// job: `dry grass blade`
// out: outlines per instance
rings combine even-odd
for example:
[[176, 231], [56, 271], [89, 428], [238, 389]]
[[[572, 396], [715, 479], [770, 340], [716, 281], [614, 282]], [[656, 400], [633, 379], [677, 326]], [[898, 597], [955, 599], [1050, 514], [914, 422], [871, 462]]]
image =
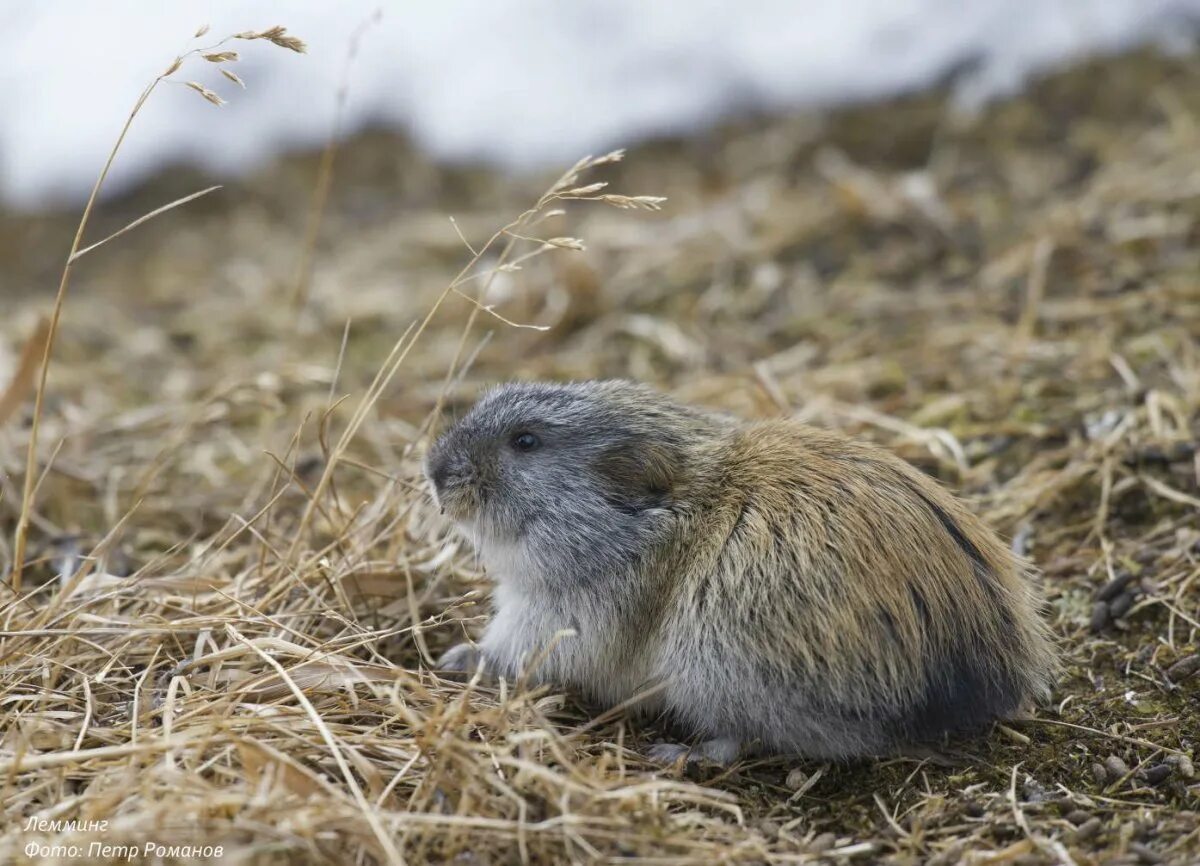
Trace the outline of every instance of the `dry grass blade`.
[[[307, 299], [314, 257], [332, 181], [338, 145], [341, 138], [344, 115], [348, 97], [350, 72], [360, 47], [361, 41], [368, 29], [380, 21], [381, 11], [377, 10], [356, 28], [350, 37], [336, 95], [334, 117], [318, 168], [294, 282], [291, 301], [293, 307], [298, 309], [303, 307]], [[240, 80], [230, 72], [223, 70], [225, 75], [241, 85]]]
[[38, 362], [44, 354], [49, 337], [50, 323], [48, 318], [42, 317], [23, 348], [11, 380], [7, 388], [0, 396], [0, 426], [4, 425], [24, 403], [32, 392], [36, 376]]
[[222, 188], [220, 185], [214, 185], [171, 202], [145, 214], [108, 236], [101, 240], [73, 253], [68, 261], [72, 263], [88, 253], [152, 219], [168, 211]]

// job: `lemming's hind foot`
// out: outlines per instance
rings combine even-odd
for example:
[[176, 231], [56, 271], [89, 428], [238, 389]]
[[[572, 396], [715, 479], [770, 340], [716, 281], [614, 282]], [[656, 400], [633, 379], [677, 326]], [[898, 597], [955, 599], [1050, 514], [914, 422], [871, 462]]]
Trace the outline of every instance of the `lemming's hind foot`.
[[461, 643], [451, 648], [441, 655], [435, 665], [435, 670], [446, 672], [464, 674], [474, 674], [483, 660], [482, 654], [477, 647], [467, 643]]
[[741, 755], [741, 745], [739, 741], [729, 738], [719, 738], [701, 742], [693, 748], [683, 744], [662, 742], [652, 745], [647, 752], [647, 756], [651, 761], [670, 766], [678, 762], [680, 758], [685, 758], [685, 762], [689, 764], [705, 761], [724, 766], [733, 763]]

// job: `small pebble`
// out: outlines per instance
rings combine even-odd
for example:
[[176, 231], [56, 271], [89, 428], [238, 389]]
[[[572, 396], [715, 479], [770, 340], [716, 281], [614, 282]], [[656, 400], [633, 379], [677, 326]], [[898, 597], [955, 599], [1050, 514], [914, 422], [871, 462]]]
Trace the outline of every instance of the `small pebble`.
[[1128, 585], [1133, 579], [1133, 575], [1129, 573], [1124, 573], [1119, 575], [1100, 589], [1096, 595], [1096, 599], [1100, 601], [1110, 601], [1126, 589]]
[[1132, 593], [1124, 593], [1115, 598], [1109, 605], [1109, 613], [1112, 619], [1120, 619], [1134, 606], [1135, 599]]
[[1163, 763], [1142, 770], [1139, 774], [1140, 778], [1148, 784], [1153, 786], [1159, 784], [1168, 778], [1171, 774], [1172, 769], [1169, 764]]
[[1103, 764], [1097, 763], [1092, 763], [1092, 773], [1097, 783], [1102, 786], [1107, 784], [1108, 778], [1107, 770]]
[[1174, 754], [1169, 756], [1165, 759], [1165, 763], [1173, 766], [1178, 769], [1180, 775], [1187, 779], [1192, 779], [1195, 775], [1195, 770], [1193, 762], [1189, 756], [1180, 754]]
[[958, 866], [962, 861], [964, 850], [967, 847], [965, 842], [959, 841], [950, 844], [947, 848], [936, 854], [928, 860], [927, 866]]
[[810, 775], [800, 768], [794, 768], [788, 774], [785, 781], [785, 785], [791, 790], [799, 790], [807, 781]]
[[1068, 821], [1077, 826], [1084, 824], [1092, 818], [1091, 814], [1083, 810], [1077, 809], [1070, 812], [1065, 816]]
[[1077, 827], [1074, 831], [1074, 840], [1081, 841], [1089, 839], [1097, 835], [1102, 823], [1100, 817], [1092, 817]]
[[1140, 843], [1134, 842], [1129, 845], [1130, 851], [1137, 855], [1139, 862], [1149, 864], [1155, 864], [1163, 862], [1161, 856], [1146, 846]]
[[1128, 767], [1124, 761], [1118, 756], [1112, 755], [1105, 759], [1104, 765], [1109, 781], [1115, 781], [1125, 776], [1128, 772]]
[[1147, 565], [1155, 561], [1158, 557], [1160, 552], [1152, 547], [1148, 547], [1136, 552], [1133, 557], [1134, 561], [1143, 565]]
[[1200, 654], [1195, 654], [1177, 661], [1168, 668], [1166, 672], [1167, 678], [1174, 683], [1179, 683], [1190, 677], [1200, 670]]
[[1046, 801], [1049, 796], [1045, 788], [1035, 779], [1031, 777], [1027, 777], [1023, 783], [1022, 788], [1026, 801], [1032, 803], [1041, 803]]
[[817, 835], [807, 846], [808, 851], [815, 853], [820, 853], [828, 850], [834, 847], [836, 843], [836, 836], [832, 833], [827, 832]]
[[1094, 632], [1102, 631], [1109, 621], [1109, 608], [1107, 603], [1103, 601], [1097, 601], [1093, 607], [1090, 619], [1090, 629]]
[[324, 469], [325, 462], [323, 456], [319, 454], [310, 454], [300, 458], [297, 462], [295, 469], [297, 474], [303, 477], [310, 477]]

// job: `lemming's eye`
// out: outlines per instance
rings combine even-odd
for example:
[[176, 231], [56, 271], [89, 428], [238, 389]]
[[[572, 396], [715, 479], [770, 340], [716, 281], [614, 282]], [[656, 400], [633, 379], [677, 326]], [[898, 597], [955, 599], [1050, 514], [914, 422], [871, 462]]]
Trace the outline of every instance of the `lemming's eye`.
[[537, 449], [541, 444], [540, 439], [534, 434], [527, 432], [521, 432], [512, 437], [511, 444], [514, 449], [521, 452], [527, 452]]

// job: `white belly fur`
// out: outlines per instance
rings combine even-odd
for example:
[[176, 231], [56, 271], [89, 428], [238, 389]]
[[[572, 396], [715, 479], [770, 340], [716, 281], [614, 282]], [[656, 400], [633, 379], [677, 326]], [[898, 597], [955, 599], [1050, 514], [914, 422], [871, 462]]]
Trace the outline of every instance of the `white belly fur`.
[[646, 688], [651, 665], [648, 651], [637, 652], [630, 664], [627, 649], [616, 645], [629, 637], [605, 613], [574, 594], [570, 600], [560, 598], [544, 585], [531, 586], [526, 583], [498, 577], [493, 596], [495, 613], [483, 636], [481, 647], [486, 657], [503, 675], [514, 677], [523, 671], [534, 683], [551, 683], [575, 688], [590, 698], [606, 705], [621, 703]]

